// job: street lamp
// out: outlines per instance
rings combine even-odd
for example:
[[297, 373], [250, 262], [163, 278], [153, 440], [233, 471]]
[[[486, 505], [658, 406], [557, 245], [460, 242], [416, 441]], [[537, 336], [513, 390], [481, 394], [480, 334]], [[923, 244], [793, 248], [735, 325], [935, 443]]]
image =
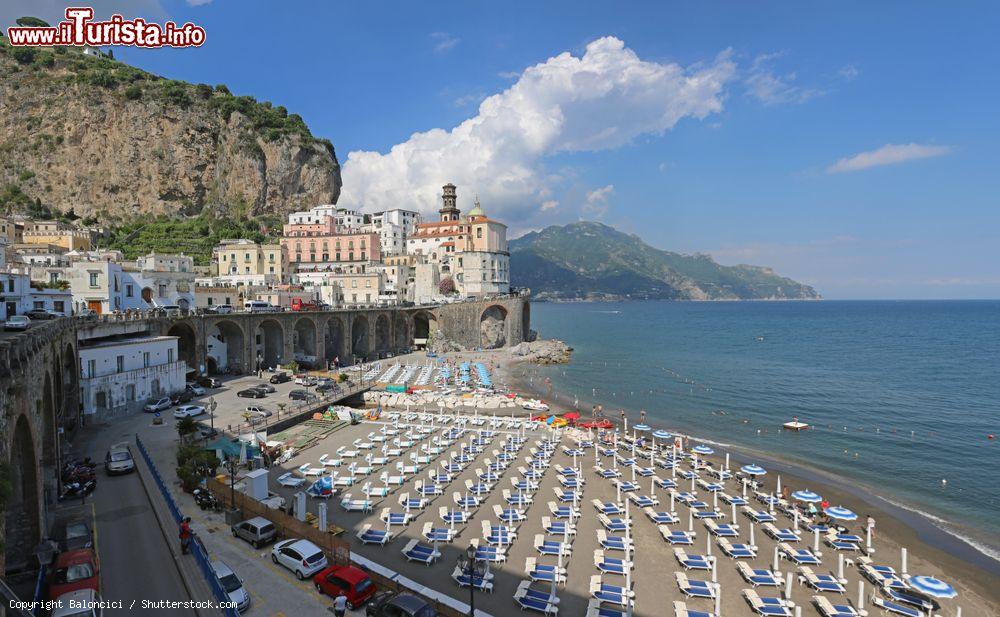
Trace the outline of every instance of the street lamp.
[[213, 395], [209, 400], [210, 419], [211, 427], [211, 431], [209, 437], [215, 437], [216, 433], [214, 426], [214, 422], [215, 412], [217, 408], [218, 404]]
[[470, 544], [464, 555], [460, 555], [458, 559], [459, 568], [463, 571], [468, 578], [470, 593], [470, 608], [469, 613], [470, 617], [475, 617], [474, 593], [476, 588], [476, 579], [481, 580], [485, 585], [485, 579], [488, 574], [488, 563], [484, 562], [479, 562], [476, 558], [476, 548]]

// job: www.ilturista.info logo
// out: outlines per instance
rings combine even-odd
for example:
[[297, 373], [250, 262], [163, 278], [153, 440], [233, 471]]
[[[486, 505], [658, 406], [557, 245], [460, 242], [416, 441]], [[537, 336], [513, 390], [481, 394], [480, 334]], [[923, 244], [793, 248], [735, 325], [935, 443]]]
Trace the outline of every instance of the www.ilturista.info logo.
[[127, 20], [117, 13], [106, 21], [93, 21], [94, 11], [89, 7], [68, 7], [65, 11], [66, 20], [55, 26], [37, 27], [16, 26], [7, 28], [9, 43], [14, 46], [133, 46], [154, 48], [161, 47], [198, 47], [205, 42], [206, 34], [203, 28], [189, 22], [180, 27], [170, 20], [162, 24], [148, 22], [141, 18]]

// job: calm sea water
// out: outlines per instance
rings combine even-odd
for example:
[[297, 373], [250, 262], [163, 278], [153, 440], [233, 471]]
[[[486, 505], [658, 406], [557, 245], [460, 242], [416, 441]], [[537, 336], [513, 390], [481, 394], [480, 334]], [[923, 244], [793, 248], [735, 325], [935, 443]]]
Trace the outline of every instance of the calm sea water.
[[[579, 398], [582, 410], [599, 401], [608, 413], [624, 407], [636, 423], [638, 409], [646, 409], [647, 422], [722, 443], [775, 452], [788, 459], [859, 481], [892, 501], [930, 516], [995, 558], [1000, 554], [1000, 301], [863, 301], [689, 303], [654, 302], [533, 304], [532, 325], [542, 336], [564, 339], [576, 349], [571, 365], [539, 369], [557, 390]], [[780, 425], [796, 416], [819, 429], [799, 436], [781, 432]]]

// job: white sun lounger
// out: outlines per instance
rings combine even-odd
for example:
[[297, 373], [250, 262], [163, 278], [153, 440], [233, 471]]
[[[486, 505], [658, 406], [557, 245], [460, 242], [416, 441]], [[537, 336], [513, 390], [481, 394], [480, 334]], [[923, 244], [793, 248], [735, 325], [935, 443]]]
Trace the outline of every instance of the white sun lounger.
[[296, 477], [290, 472], [286, 472], [278, 477], [276, 480], [280, 485], [293, 488], [299, 487], [306, 482], [305, 478]]

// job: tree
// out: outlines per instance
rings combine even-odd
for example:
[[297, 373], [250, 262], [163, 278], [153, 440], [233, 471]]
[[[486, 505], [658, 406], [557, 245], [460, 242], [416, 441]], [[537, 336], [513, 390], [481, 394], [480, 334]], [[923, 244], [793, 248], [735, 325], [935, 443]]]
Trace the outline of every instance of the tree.
[[17, 19], [15, 23], [20, 26], [25, 27], [51, 27], [49, 23], [37, 17], [29, 16], [24, 16]]
[[455, 293], [456, 289], [454, 281], [451, 277], [442, 279], [439, 283], [439, 292], [443, 295], [450, 295]]
[[186, 441], [189, 436], [197, 431], [197, 425], [194, 419], [188, 416], [181, 419], [176, 423], [176, 428], [182, 442]]

